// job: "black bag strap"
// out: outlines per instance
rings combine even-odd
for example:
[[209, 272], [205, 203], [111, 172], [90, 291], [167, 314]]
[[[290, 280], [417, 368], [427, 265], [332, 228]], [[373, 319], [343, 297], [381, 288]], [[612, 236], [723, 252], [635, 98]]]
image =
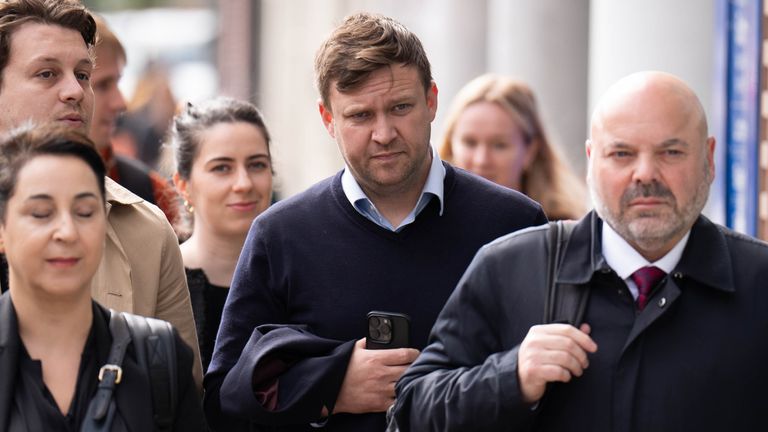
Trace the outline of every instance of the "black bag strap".
[[81, 432], [103, 432], [110, 431], [116, 409], [113, 397], [115, 386], [122, 381], [122, 364], [127, 347], [131, 342], [131, 336], [124, 315], [111, 309], [109, 326], [113, 341], [110, 350], [106, 364], [100, 368], [98, 377], [99, 381], [96, 393], [89, 405], [86, 417], [81, 428]]
[[172, 326], [167, 322], [151, 318], [128, 314], [129, 329], [132, 333], [139, 362], [149, 374], [155, 426], [156, 431], [171, 431], [175, 417], [178, 393], [177, 384], [177, 357], [175, 347], [175, 341]]
[[582, 322], [589, 296], [589, 285], [584, 286], [568, 284], [557, 284], [556, 279], [557, 271], [561, 263], [563, 253], [567, 246], [576, 223], [563, 221], [549, 222], [548, 237], [549, 248], [548, 252], [547, 273], [545, 303], [544, 323], [566, 323], [577, 327]]

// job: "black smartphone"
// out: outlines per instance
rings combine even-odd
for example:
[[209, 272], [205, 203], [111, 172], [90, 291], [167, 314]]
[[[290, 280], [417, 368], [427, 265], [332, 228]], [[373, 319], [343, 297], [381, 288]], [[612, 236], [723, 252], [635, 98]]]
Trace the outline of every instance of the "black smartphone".
[[367, 326], [366, 349], [382, 349], [405, 348], [410, 347], [410, 318], [407, 314], [381, 311], [372, 311], [367, 314]]

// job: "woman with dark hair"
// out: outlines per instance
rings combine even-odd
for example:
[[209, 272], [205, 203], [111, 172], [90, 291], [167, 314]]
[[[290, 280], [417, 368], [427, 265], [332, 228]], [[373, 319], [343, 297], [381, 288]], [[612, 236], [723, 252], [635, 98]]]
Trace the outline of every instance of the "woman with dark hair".
[[269, 207], [271, 202], [273, 173], [269, 143], [270, 137], [260, 112], [253, 104], [228, 98], [219, 98], [197, 105], [190, 105], [173, 120], [171, 139], [175, 154], [177, 171], [173, 177], [192, 225], [191, 234], [181, 247], [198, 335], [204, 371], [210, 362], [223, 308], [238, 258], [253, 219]]
[[441, 158], [501, 185], [520, 191], [541, 204], [549, 220], [580, 218], [586, 211], [586, 196], [583, 182], [577, 178], [563, 160], [558, 150], [549, 140], [543, 126], [534, 94], [527, 84], [509, 77], [491, 74], [487, 74], [476, 78], [464, 86], [454, 99], [446, 121], [444, 137], [440, 150]]
[[[9, 266], [9, 291], [0, 297], [0, 405], [0, 431], [75, 431], [95, 417], [93, 406], [111, 407], [102, 421], [112, 420], [106, 431], [155, 430], [152, 390], [159, 388], [150, 383], [151, 374], [137, 342], [127, 343], [113, 327], [112, 313], [91, 299], [92, 279], [102, 258], [106, 232], [104, 165], [90, 140], [79, 132], [67, 128], [48, 126], [19, 129], [0, 142], [0, 236]], [[192, 353], [173, 329], [172, 341], [162, 347], [174, 350], [176, 355], [168, 357], [177, 376], [168, 375], [169, 383], [164, 389], [175, 384], [176, 405], [171, 405], [174, 415], [169, 421], [171, 430], [205, 430], [204, 421], [198, 396], [192, 377]], [[113, 388], [100, 406], [105, 387], [111, 384]], [[122, 314], [127, 321], [144, 319], [128, 314]]]

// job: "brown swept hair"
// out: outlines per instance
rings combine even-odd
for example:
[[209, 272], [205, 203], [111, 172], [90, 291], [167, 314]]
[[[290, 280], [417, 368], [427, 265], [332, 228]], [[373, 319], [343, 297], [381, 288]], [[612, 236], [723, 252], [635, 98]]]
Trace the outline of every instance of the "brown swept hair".
[[82, 36], [87, 49], [91, 52], [96, 40], [96, 23], [88, 10], [77, 1], [71, 0], [14, 0], [10, 1], [0, 2], [0, 84], [2, 84], [2, 74], [9, 61], [12, 35], [21, 25], [31, 22], [52, 25], [56, 25], [79, 32]]
[[334, 82], [337, 90], [342, 93], [355, 89], [373, 72], [383, 67], [398, 64], [417, 67], [425, 92], [430, 89], [432, 80], [431, 67], [423, 47], [418, 37], [394, 19], [377, 14], [365, 13], [358, 13], [345, 18], [343, 23], [333, 31], [329, 38], [323, 42], [316, 55], [314, 65], [317, 87], [325, 106], [331, 108], [329, 102], [330, 85]]

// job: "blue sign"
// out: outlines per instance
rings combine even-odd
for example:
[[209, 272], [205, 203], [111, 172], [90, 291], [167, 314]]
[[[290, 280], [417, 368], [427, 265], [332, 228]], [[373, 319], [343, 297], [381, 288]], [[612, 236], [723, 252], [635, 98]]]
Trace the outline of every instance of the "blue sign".
[[725, 18], [727, 31], [726, 58], [726, 126], [725, 130], [726, 160], [726, 223], [729, 227], [752, 236], [756, 236], [758, 216], [757, 210], [758, 200], [758, 162], [760, 111], [760, 78], [762, 37], [761, 32], [762, 10], [762, 0], [726, 0]]

